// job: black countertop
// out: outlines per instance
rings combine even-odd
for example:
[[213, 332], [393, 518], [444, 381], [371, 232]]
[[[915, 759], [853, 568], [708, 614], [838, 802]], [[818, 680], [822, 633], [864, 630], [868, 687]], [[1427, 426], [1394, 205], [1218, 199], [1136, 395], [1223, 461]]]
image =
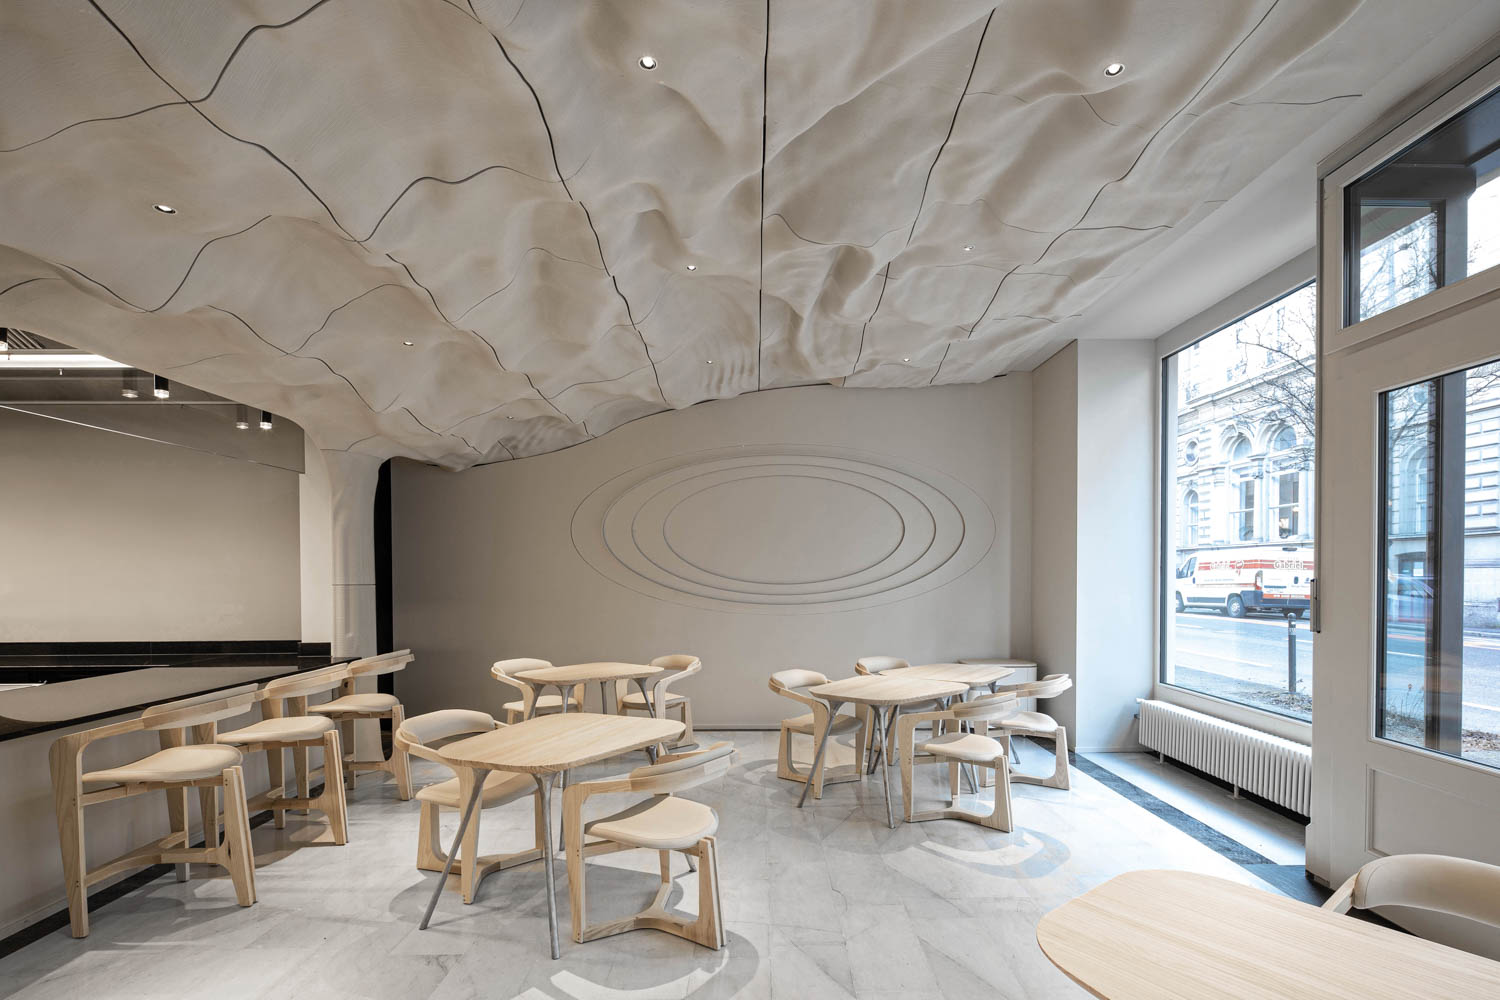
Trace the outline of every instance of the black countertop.
[[152, 705], [254, 681], [259, 682], [348, 660], [329, 656], [325, 647], [309, 647], [294, 643], [104, 643], [72, 644], [0, 643], [0, 742], [138, 711]]

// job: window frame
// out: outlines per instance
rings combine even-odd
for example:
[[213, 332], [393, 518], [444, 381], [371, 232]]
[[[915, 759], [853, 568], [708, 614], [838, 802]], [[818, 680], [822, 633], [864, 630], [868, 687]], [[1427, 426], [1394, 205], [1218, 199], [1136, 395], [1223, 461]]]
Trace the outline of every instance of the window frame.
[[[1313, 287], [1315, 316], [1321, 316], [1324, 305], [1318, 290], [1319, 251], [1313, 247], [1158, 338], [1158, 364], [1156, 380], [1159, 425], [1156, 453], [1156, 539], [1157, 549], [1155, 591], [1157, 603], [1153, 697], [1261, 730], [1297, 742], [1309, 742], [1313, 723], [1294, 715], [1196, 690], [1166, 680], [1170, 622], [1176, 606], [1169, 596], [1180, 563], [1171, 556], [1180, 538], [1172, 534], [1174, 513], [1181, 496], [1176, 486], [1177, 436], [1169, 426], [1169, 407], [1174, 405], [1180, 373], [1171, 372], [1172, 359], [1205, 340], [1308, 287]], [[1307, 630], [1315, 635], [1318, 630], [1316, 588]], [[1218, 446], [1224, 454], [1214, 456], [1230, 471], [1233, 462], [1222, 439]], [[1321, 372], [1321, 339], [1315, 346], [1314, 358]], [[1194, 433], [1200, 445], [1197, 465], [1202, 462], [1203, 435]], [[1316, 526], [1309, 544], [1316, 551]], [[1315, 439], [1314, 469], [1317, 460]]]
[[[1320, 357], [1336, 353], [1423, 321], [1476, 298], [1500, 290], [1500, 266], [1493, 266], [1363, 320], [1358, 319], [1358, 283], [1349, 279], [1360, 272], [1356, 233], [1357, 216], [1349, 210], [1352, 186], [1364, 176], [1401, 155], [1404, 151], [1476, 104], [1500, 91], [1500, 58], [1490, 62], [1420, 108], [1336, 167], [1322, 170], [1321, 191], [1327, 213], [1320, 213], [1319, 226], [1324, 246], [1320, 258], [1319, 276], [1324, 288], [1336, 291], [1320, 297]], [[1339, 234], [1337, 240], [1325, 238], [1330, 233]]]

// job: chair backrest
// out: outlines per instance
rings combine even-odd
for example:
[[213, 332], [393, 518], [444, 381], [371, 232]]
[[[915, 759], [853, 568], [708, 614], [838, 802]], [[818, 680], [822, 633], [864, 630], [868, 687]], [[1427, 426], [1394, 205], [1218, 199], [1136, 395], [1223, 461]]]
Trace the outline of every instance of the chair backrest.
[[666, 794], [693, 787], [720, 776], [730, 769], [735, 748], [730, 742], [717, 742], [705, 748], [673, 756], [667, 761], [634, 769], [628, 774], [632, 791]]
[[393, 736], [394, 743], [400, 750], [431, 760], [441, 760], [440, 755], [430, 749], [434, 744], [459, 737], [490, 732], [502, 725], [485, 712], [461, 709], [447, 709], [423, 714], [406, 719]]
[[[1408, 907], [1453, 915], [1500, 928], [1500, 867], [1464, 858], [1425, 854], [1408, 854], [1383, 857], [1365, 864], [1325, 906], [1342, 909], [1345, 902], [1359, 909], [1374, 909], [1382, 907]], [[1441, 941], [1461, 948], [1458, 942]]]
[[348, 665], [348, 677], [354, 677], [380, 675], [399, 671], [415, 659], [410, 649], [405, 649], [361, 659]]
[[334, 690], [349, 676], [349, 664], [338, 664], [267, 681], [259, 693], [258, 700], [281, 700], [307, 696]]
[[1052, 674], [1039, 680], [1008, 686], [1006, 689], [1020, 698], [1050, 699], [1059, 695], [1074, 686], [1069, 674]]
[[803, 689], [828, 683], [828, 678], [819, 672], [801, 668], [791, 668], [773, 673], [769, 679], [770, 690], [778, 694], [787, 694]]
[[907, 661], [898, 657], [884, 656], [869, 656], [857, 659], [855, 667], [856, 673], [863, 675], [877, 674], [885, 670], [908, 668], [911, 664]]
[[701, 668], [701, 660], [696, 656], [689, 654], [669, 654], [652, 659], [649, 665], [660, 667], [667, 671], [686, 675], [698, 672]]
[[516, 673], [529, 670], [550, 668], [554, 665], [546, 660], [531, 658], [515, 658], [496, 661], [492, 666], [491, 673], [494, 678], [523, 690], [530, 690], [530, 685], [514, 677]]
[[954, 704], [951, 709], [951, 714], [955, 719], [975, 721], [1000, 719], [1015, 712], [1016, 695], [1010, 691], [986, 695], [969, 701]]
[[237, 716], [246, 713], [255, 701], [258, 685], [253, 682], [235, 687], [151, 706], [142, 711], [140, 720], [146, 730], [183, 728], [215, 722], [221, 719]]

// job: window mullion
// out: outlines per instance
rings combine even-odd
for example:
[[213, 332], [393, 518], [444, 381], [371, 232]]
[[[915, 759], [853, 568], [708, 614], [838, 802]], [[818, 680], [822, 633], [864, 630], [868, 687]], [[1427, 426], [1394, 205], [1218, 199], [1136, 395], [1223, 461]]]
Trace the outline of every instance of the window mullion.
[[1438, 379], [1438, 412], [1434, 526], [1436, 535], [1435, 622], [1427, 667], [1427, 741], [1430, 748], [1461, 757], [1462, 727], [1463, 601], [1465, 556], [1466, 376], [1462, 371]]

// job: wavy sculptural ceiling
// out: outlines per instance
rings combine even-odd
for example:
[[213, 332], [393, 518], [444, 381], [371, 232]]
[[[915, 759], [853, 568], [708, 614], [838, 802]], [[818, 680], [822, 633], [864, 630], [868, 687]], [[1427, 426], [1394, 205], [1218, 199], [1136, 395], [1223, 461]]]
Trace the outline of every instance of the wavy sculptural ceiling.
[[0, 21], [0, 325], [29, 329], [293, 418], [324, 448], [409, 456], [455, 468], [563, 449], [648, 413], [761, 389], [822, 382], [852, 386], [913, 386], [977, 381], [1027, 367], [1109, 317], [1089, 314], [1093, 302], [1323, 123], [1381, 72], [1379, 53], [1402, 52], [1471, 0], [1319, 0], [1014, 0], [1000, 4], [895, 0], [407, 0], [242, 0], [236, 3], [6, 0]]

